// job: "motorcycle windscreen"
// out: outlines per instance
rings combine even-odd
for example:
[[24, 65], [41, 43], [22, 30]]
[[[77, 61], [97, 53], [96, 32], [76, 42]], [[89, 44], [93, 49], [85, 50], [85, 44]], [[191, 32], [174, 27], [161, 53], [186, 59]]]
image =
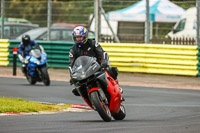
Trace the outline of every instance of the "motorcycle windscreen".
[[39, 49], [35, 49], [30, 51], [30, 55], [33, 56], [38, 59], [39, 58], [41, 58], [41, 54]]
[[96, 60], [96, 58], [87, 56], [81, 56], [77, 58], [72, 68], [72, 74], [78, 78], [79, 76], [80, 80], [86, 78], [90, 76], [100, 69], [100, 66]]

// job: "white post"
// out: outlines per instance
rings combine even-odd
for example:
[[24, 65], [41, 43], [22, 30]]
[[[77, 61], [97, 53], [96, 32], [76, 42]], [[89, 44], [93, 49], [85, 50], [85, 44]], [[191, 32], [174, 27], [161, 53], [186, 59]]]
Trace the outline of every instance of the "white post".
[[100, 40], [100, 36], [101, 32], [100, 34], [101, 30], [100, 32], [101, 26], [101, 22], [100, 24], [101, 20], [100, 7], [100, 0], [95, 0], [95, 2], [94, 6], [95, 4], [94, 8], [95, 6], [94, 10], [95, 14], [94, 12], [95, 16], [95, 40], [98, 42]]
[[6, 1], [2, 0], [1, 1], [1, 37], [3, 40], [4, 36], [4, 6], [5, 8], [4, 2]]
[[150, 27], [149, 14], [149, 0], [146, 0], [146, 15], [145, 28], [145, 43], [149, 43], [150, 41]]
[[48, 5], [47, 18], [47, 28], [48, 26], [47, 35], [47, 39], [48, 41], [51, 40], [51, 34], [50, 36], [51, 32], [51, 14], [52, 16], [51, 11], [52, 3], [51, 5], [52, 1], [50, 0], [48, 0]]

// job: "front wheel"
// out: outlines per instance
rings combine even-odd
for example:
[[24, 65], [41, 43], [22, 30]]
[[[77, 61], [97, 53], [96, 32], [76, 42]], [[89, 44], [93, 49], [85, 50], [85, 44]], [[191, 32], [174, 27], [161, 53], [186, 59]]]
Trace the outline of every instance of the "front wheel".
[[41, 70], [42, 76], [42, 80], [44, 84], [44, 85], [49, 86], [50, 84], [50, 80], [48, 72], [46, 67], [42, 67]]
[[34, 85], [36, 82], [36, 80], [32, 77], [27, 74], [26, 73], [26, 78], [30, 85]]
[[120, 107], [120, 110], [118, 114], [113, 115], [113, 118], [116, 120], [123, 120], [124, 119], [126, 115], [126, 111], [124, 106], [122, 104]]
[[92, 103], [92, 104], [97, 112], [98, 112], [102, 119], [107, 122], [111, 121], [112, 118], [108, 105], [105, 104], [104, 101], [102, 101], [100, 97], [98, 92], [96, 91], [94, 91], [90, 93], [90, 99]]

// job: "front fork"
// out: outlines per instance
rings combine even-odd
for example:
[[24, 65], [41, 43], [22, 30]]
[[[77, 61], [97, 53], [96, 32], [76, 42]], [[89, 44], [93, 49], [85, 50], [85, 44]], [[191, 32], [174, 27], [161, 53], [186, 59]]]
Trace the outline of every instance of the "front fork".
[[98, 90], [100, 97], [102, 98], [102, 102], [103, 100], [106, 105], [108, 105], [109, 104], [108, 99], [105, 94], [105, 93], [102, 88], [99, 82], [97, 80], [97, 84], [99, 87], [99, 92]]
[[87, 86], [88, 96], [89, 96], [92, 91], [98, 91], [99, 97], [101, 100], [102, 101], [107, 105], [109, 104], [108, 100], [99, 82], [98, 81], [96, 82], [98, 87], [93, 87], [91, 88]]
[[37, 66], [35, 70], [37, 73], [40, 79], [42, 80], [43, 78], [42, 70], [41, 70], [44, 66], [47, 70], [48, 69], [46, 64], [44, 64], [40, 66]]

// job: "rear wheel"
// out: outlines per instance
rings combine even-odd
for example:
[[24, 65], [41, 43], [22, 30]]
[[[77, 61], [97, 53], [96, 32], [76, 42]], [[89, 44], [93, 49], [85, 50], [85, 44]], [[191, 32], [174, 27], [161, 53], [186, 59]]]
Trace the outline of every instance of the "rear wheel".
[[90, 93], [90, 99], [92, 103], [92, 104], [97, 112], [98, 112], [102, 119], [107, 122], [111, 121], [112, 118], [108, 105], [105, 104], [104, 101], [102, 101], [97, 91], [94, 91]]
[[42, 80], [44, 84], [44, 85], [49, 86], [50, 84], [50, 80], [48, 72], [46, 67], [42, 67], [41, 70], [42, 76]]
[[116, 120], [123, 120], [124, 119], [126, 115], [126, 111], [124, 106], [122, 104], [120, 107], [120, 110], [118, 114], [113, 115], [113, 118]]

